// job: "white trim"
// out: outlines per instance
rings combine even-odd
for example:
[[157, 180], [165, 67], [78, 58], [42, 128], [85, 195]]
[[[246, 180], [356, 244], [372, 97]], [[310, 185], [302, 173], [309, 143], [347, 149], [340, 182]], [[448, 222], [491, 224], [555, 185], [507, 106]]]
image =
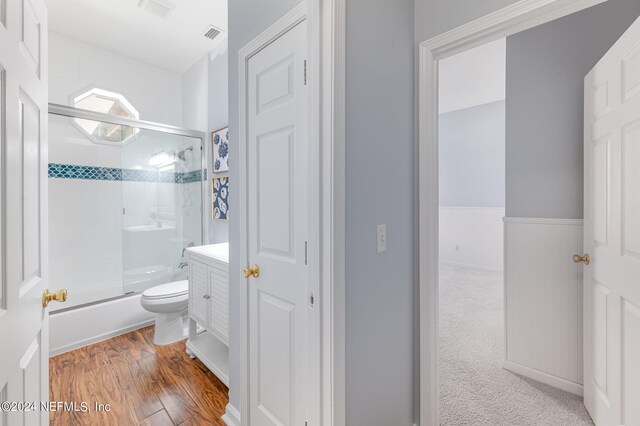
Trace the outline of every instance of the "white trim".
[[437, 354], [438, 340], [438, 253], [439, 202], [438, 179], [438, 61], [454, 54], [517, 33], [603, 2], [607, 0], [523, 0], [430, 39], [420, 43], [418, 55], [419, 72], [418, 77], [418, 208], [419, 234], [419, 277], [420, 391], [420, 426], [439, 426], [439, 400]]
[[231, 426], [241, 426], [241, 420], [240, 413], [231, 403], [227, 404], [225, 413], [222, 418], [226, 425]]
[[50, 350], [49, 355], [51, 357], [58, 355], [102, 341], [118, 336], [143, 328], [155, 324], [155, 317], [154, 319], [148, 320], [135, 324], [124, 327], [86, 339], [80, 340], [64, 346]]
[[504, 223], [538, 224], [555, 225], [583, 226], [583, 219], [577, 219], [555, 218], [535, 218], [513, 217], [504, 217], [503, 219]]
[[503, 361], [502, 367], [507, 370], [517, 374], [557, 388], [582, 397], [583, 395], [583, 385], [569, 381], [565, 379], [534, 369], [522, 365], [511, 361]]
[[345, 365], [345, 285], [346, 265], [345, 261], [346, 245], [346, 177], [345, 154], [346, 126], [345, 122], [346, 38], [346, 0], [320, 0], [321, 8], [321, 41], [322, 49], [320, 61], [322, 92], [320, 96], [322, 121], [321, 130], [322, 185], [321, 226], [322, 231], [320, 252], [321, 278], [320, 302], [322, 322], [322, 416], [320, 425], [346, 426]]
[[[246, 137], [246, 92], [247, 62], [252, 55], [307, 18], [309, 29], [309, 54], [310, 151], [319, 161], [312, 166], [310, 184], [318, 188], [319, 198], [311, 201], [310, 207], [318, 214], [311, 214], [311, 218], [319, 221], [310, 225], [318, 230], [310, 236], [310, 258], [317, 266], [311, 272], [310, 287], [316, 289], [318, 296], [318, 309], [312, 310], [311, 331], [318, 338], [311, 343], [318, 356], [315, 360], [319, 368], [313, 379], [319, 391], [317, 400], [310, 403], [310, 424], [343, 426], [345, 422], [345, 376], [344, 372], [345, 296], [344, 286], [345, 276], [345, 146], [345, 89], [345, 0], [305, 0], [250, 42], [239, 51], [239, 159], [247, 159]], [[240, 407], [238, 425], [248, 425], [248, 366], [248, 293], [246, 280], [240, 278]], [[240, 266], [247, 264], [247, 162], [240, 160], [239, 167]], [[321, 129], [319, 133], [310, 129]]]
[[426, 49], [431, 53], [441, 59], [486, 43], [515, 34], [590, 7], [608, 1], [606, 0], [522, 0], [430, 39], [420, 43], [420, 48]]
[[458, 267], [479, 270], [483, 271], [496, 272], [503, 272], [503, 269], [499, 268], [495, 268], [481, 265], [470, 264], [458, 262], [450, 261], [439, 261], [439, 265], [445, 265]]

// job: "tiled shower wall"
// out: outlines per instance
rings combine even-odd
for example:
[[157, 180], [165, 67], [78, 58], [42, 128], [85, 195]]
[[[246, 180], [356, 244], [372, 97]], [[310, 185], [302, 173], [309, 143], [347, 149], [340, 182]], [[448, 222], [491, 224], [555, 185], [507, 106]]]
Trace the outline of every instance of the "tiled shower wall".
[[[69, 118], [52, 116], [50, 122], [50, 157], [49, 161], [51, 282], [52, 288], [68, 288], [69, 300], [65, 307], [91, 302], [117, 296], [130, 291], [141, 291], [150, 286], [184, 278], [185, 270], [178, 269], [182, 250], [190, 243], [199, 244], [201, 240], [200, 219], [201, 192], [199, 162], [199, 140], [184, 138], [156, 133], [144, 134], [121, 147], [97, 145], [80, 135]], [[176, 163], [173, 171], [159, 172], [148, 165], [149, 158], [159, 150], [175, 152], [187, 146], [192, 146], [194, 150], [187, 154], [187, 160]]]
[[[123, 290], [122, 282], [122, 229], [123, 185], [122, 181], [49, 178], [49, 231], [51, 288], [66, 288], [69, 293], [69, 300], [65, 307], [121, 295]], [[58, 117], [50, 117], [50, 136], [49, 163], [81, 165], [115, 168], [122, 168], [121, 148], [92, 144], [78, 136], [74, 138], [69, 137], [70, 127], [69, 119]]]
[[[197, 200], [188, 194], [199, 194], [199, 183], [180, 183], [181, 191], [176, 191], [177, 183], [159, 183], [140, 180], [105, 180], [105, 174], [113, 171], [85, 169], [89, 173], [98, 173], [99, 179], [85, 179], [58, 177], [49, 179], [50, 219], [51, 288], [68, 288], [69, 300], [64, 307], [121, 295], [123, 291], [123, 269], [132, 269], [148, 260], [177, 267], [182, 245], [199, 236], [199, 205], [195, 224], [187, 222], [187, 218], [176, 220], [176, 210], [189, 205], [188, 200]], [[182, 126], [182, 79], [180, 74], [156, 67], [59, 34], [49, 33], [49, 59], [50, 103], [69, 104], [70, 98], [91, 87], [97, 87], [121, 93], [139, 110], [141, 119]], [[69, 119], [50, 116], [50, 135], [49, 163], [79, 166], [133, 170], [147, 165], [149, 156], [155, 153], [149, 146], [143, 147], [144, 143], [130, 144], [125, 148], [91, 144], [72, 127]], [[125, 233], [123, 228], [147, 224], [154, 211], [162, 216], [174, 218], [174, 228], [180, 230], [179, 238], [173, 233], [170, 238], [162, 232], [148, 234], [164, 239], [162, 244], [145, 234]], [[164, 258], [153, 250], [166, 250], [168, 255]], [[185, 170], [200, 170], [190, 163]], [[137, 242], [146, 242], [143, 250]], [[126, 250], [127, 238], [132, 244]], [[127, 207], [127, 214], [123, 216], [123, 207]], [[123, 249], [127, 253], [123, 262]], [[150, 144], [162, 143], [150, 140]]]
[[180, 74], [169, 71], [56, 33], [49, 33], [49, 102], [68, 105], [70, 97], [88, 88], [93, 86], [123, 94], [140, 113], [140, 119], [174, 125], [182, 127], [182, 79]]

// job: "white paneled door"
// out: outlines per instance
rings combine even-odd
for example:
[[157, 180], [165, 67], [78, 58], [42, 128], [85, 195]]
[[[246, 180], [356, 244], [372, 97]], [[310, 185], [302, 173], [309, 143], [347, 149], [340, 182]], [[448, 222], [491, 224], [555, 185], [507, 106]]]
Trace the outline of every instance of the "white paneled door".
[[307, 47], [307, 23], [302, 21], [262, 49], [247, 61], [247, 142], [248, 164], [247, 171], [248, 263], [255, 266], [244, 274], [255, 273], [247, 281], [249, 301], [248, 325], [249, 329], [249, 423], [253, 426], [274, 425], [304, 425], [309, 390], [308, 275], [306, 263], [306, 244], [308, 232], [308, 181], [307, 88], [305, 84], [305, 66]]
[[640, 425], [640, 20], [637, 20], [585, 78], [585, 226], [584, 247], [590, 258], [590, 263], [584, 267], [584, 402], [597, 426]]
[[48, 424], [48, 412], [41, 409], [41, 402], [48, 402], [48, 317], [41, 300], [47, 283], [47, 198], [46, 193], [47, 165], [47, 21], [46, 8], [43, 0], [5, 0], [0, 3], [0, 92], [1, 182], [1, 242], [0, 343], [0, 396], [2, 401], [21, 403], [4, 407], [0, 414], [0, 424], [13, 426]]

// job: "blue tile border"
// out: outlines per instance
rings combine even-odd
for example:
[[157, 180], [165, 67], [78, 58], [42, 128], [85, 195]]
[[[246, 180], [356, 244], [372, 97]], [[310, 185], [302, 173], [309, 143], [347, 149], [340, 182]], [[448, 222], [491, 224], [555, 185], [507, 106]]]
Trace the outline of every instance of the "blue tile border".
[[171, 172], [162, 172], [134, 169], [126, 169], [102, 167], [90, 166], [83, 166], [53, 163], [48, 163], [48, 177], [66, 179], [93, 180], [116, 181], [153, 182], [186, 184], [201, 181], [202, 172], [199, 170], [175, 173]]

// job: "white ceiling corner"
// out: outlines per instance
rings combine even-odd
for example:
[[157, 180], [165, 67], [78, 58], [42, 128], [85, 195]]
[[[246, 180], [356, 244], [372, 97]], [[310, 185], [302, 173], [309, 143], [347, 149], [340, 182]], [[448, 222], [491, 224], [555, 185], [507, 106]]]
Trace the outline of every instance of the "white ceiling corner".
[[[161, 18], [138, 7], [139, 0], [46, 0], [49, 12], [49, 27], [50, 31], [72, 38], [181, 74], [210, 51], [225, 37], [228, 29], [227, 22], [227, 0], [170, 0], [176, 6], [166, 18]], [[214, 41], [203, 36], [210, 24], [224, 31]]]
[[506, 39], [502, 38], [493, 42], [471, 49], [445, 59], [439, 62], [439, 112], [444, 113], [498, 101], [505, 100], [506, 94]]

